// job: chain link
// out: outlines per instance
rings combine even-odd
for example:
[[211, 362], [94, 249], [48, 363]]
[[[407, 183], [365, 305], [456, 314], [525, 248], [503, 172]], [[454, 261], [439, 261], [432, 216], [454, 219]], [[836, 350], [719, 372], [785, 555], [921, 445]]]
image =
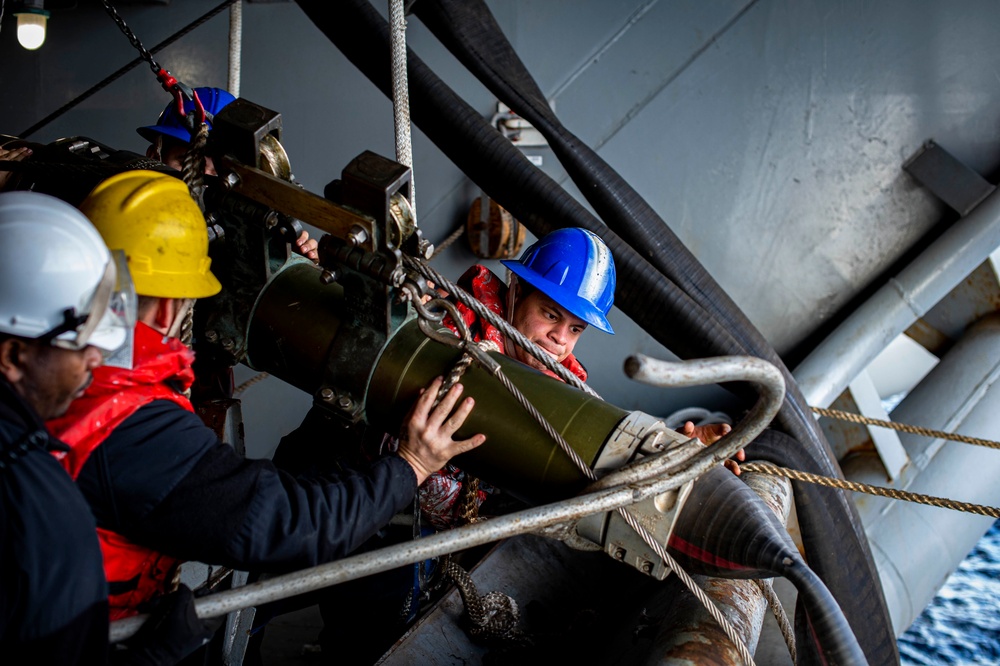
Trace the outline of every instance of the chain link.
[[101, 0], [106, 11], [115, 22], [120, 30], [127, 38], [131, 44], [139, 53], [141, 58], [148, 63], [154, 74], [158, 74], [161, 69], [160, 65], [154, 60], [151, 54], [144, 46], [125, 21], [118, 13], [115, 7], [107, 0]]

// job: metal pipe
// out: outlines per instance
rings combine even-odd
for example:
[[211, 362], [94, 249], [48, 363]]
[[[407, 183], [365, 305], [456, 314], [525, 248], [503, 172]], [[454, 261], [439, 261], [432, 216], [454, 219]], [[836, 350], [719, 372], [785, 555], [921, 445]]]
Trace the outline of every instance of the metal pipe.
[[[237, 609], [255, 606], [319, 589], [520, 534], [530, 533], [546, 527], [626, 506], [677, 488], [695, 477], [692, 471], [686, 470], [676, 476], [591, 493], [560, 502], [518, 512], [460, 528], [439, 533], [409, 542], [369, 552], [205, 597], [194, 602], [199, 618], [222, 616]], [[110, 639], [113, 643], [124, 640], [135, 633], [148, 616], [141, 615], [111, 623]]]
[[773, 365], [759, 358], [746, 356], [727, 356], [681, 362], [667, 362], [636, 353], [625, 360], [625, 372], [631, 378], [650, 385], [665, 387], [686, 387], [734, 381], [748, 381], [758, 388], [758, 399], [745, 418], [735, 425], [732, 431], [714, 445], [692, 457], [692, 464], [700, 463], [703, 458], [710, 457], [713, 464], [726, 460], [752, 441], [773, 419], [782, 405], [785, 389], [784, 379], [780, 371]]
[[809, 405], [828, 407], [856, 376], [893, 340], [933, 307], [984, 261], [1000, 244], [1000, 189], [990, 195], [967, 215], [942, 234], [940, 238], [850, 315], [837, 329], [814, 349], [792, 372]]

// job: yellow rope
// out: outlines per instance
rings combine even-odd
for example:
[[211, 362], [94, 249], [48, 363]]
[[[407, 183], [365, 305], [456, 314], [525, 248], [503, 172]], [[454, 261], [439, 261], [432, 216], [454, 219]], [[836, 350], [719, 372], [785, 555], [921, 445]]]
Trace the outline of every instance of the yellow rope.
[[823, 476], [797, 470], [793, 470], [762, 462], [750, 462], [740, 464], [741, 470], [785, 477], [793, 480], [807, 482], [828, 487], [843, 489], [918, 503], [998, 518], [1000, 518], [1000, 508], [963, 502], [876, 486]]
[[1000, 450], [1000, 442], [966, 436], [961, 434], [951, 433], [895, 422], [876, 419], [845, 411], [815, 407], [811, 407], [812, 411], [820, 415], [841, 420], [862, 424], [872, 425], [929, 437], [961, 442]]

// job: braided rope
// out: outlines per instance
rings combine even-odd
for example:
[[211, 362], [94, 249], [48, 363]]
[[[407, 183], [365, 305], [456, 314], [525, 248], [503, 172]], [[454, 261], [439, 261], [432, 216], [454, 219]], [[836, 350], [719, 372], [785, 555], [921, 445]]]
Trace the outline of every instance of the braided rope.
[[904, 432], [981, 446], [994, 449], [1000, 449], [1000, 442], [967, 436], [956, 433], [950, 433], [907, 424], [877, 419], [845, 411], [815, 407], [811, 407], [812, 411], [819, 415], [855, 423], [878, 426]]
[[466, 223], [463, 221], [446, 239], [436, 246], [430, 258], [432, 260], [460, 238], [465, 232]]
[[188, 187], [192, 197], [198, 204], [200, 209], [204, 211], [203, 193], [205, 188], [204, 179], [206, 164], [205, 150], [207, 143], [209, 131], [207, 123], [202, 122], [193, 136], [184, 157], [182, 167], [182, 179]]
[[229, 21], [229, 60], [227, 86], [227, 90], [236, 98], [240, 97], [243, 16], [243, 0], [236, 0], [230, 8]]
[[270, 375], [266, 372], [261, 372], [236, 387], [233, 393], [234, 397], [241, 395], [245, 390], [262, 381]]
[[777, 622], [780, 631], [786, 643], [793, 664], [797, 663], [797, 650], [795, 637], [793, 627], [786, 614], [779, 598], [773, 588], [773, 582], [769, 579], [753, 579], [767, 601], [772, 612]]
[[741, 468], [745, 471], [781, 476], [791, 479], [828, 487], [842, 489], [895, 499], [993, 517], [1000, 518], [1000, 508], [964, 502], [877, 486], [823, 476], [797, 470], [793, 470], [762, 462], [741, 463]]
[[468, 632], [472, 637], [483, 641], [498, 640], [523, 644], [530, 643], [528, 638], [519, 627], [520, 612], [514, 599], [505, 594], [494, 591], [482, 596], [478, 592], [477, 587], [468, 572], [454, 562], [450, 560], [445, 567], [445, 574], [453, 580], [460, 593], [471, 625]]
[[[406, 33], [406, 24], [403, 0], [389, 0], [391, 66], [392, 92], [394, 120], [396, 159], [399, 163], [412, 169], [412, 152], [410, 112], [408, 93]], [[415, 204], [415, 188], [412, 172], [409, 187], [409, 200], [415, 221], [416, 217]]]

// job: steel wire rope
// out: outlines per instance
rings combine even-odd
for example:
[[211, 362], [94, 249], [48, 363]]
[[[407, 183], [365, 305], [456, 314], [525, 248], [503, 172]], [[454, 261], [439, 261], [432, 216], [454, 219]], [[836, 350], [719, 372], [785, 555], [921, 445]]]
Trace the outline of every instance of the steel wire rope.
[[403, 255], [404, 264], [409, 268], [418, 272], [426, 278], [452, 295], [477, 315], [495, 327], [537, 359], [566, 383], [595, 397], [601, 398], [596, 392], [566, 368], [557, 362], [507, 322], [491, 311], [476, 298], [454, 283], [423, 261], [408, 255]]
[[[755, 664], [748, 648], [733, 626], [718, 607], [667, 551], [626, 508], [620, 507], [615, 510], [622, 518], [675, 574], [715, 620], [732, 642], [746, 664]], [[598, 481], [597, 475], [572, 447], [504, 373], [501, 367], [494, 362], [492, 372], [488, 367], [484, 367], [488, 373], [493, 375], [521, 406], [570, 459], [582, 474], [592, 483]], [[456, 343], [461, 344], [464, 352], [479, 356], [469, 345], [476, 345], [472, 341], [467, 328], [460, 324], [464, 338], [456, 338]]]

